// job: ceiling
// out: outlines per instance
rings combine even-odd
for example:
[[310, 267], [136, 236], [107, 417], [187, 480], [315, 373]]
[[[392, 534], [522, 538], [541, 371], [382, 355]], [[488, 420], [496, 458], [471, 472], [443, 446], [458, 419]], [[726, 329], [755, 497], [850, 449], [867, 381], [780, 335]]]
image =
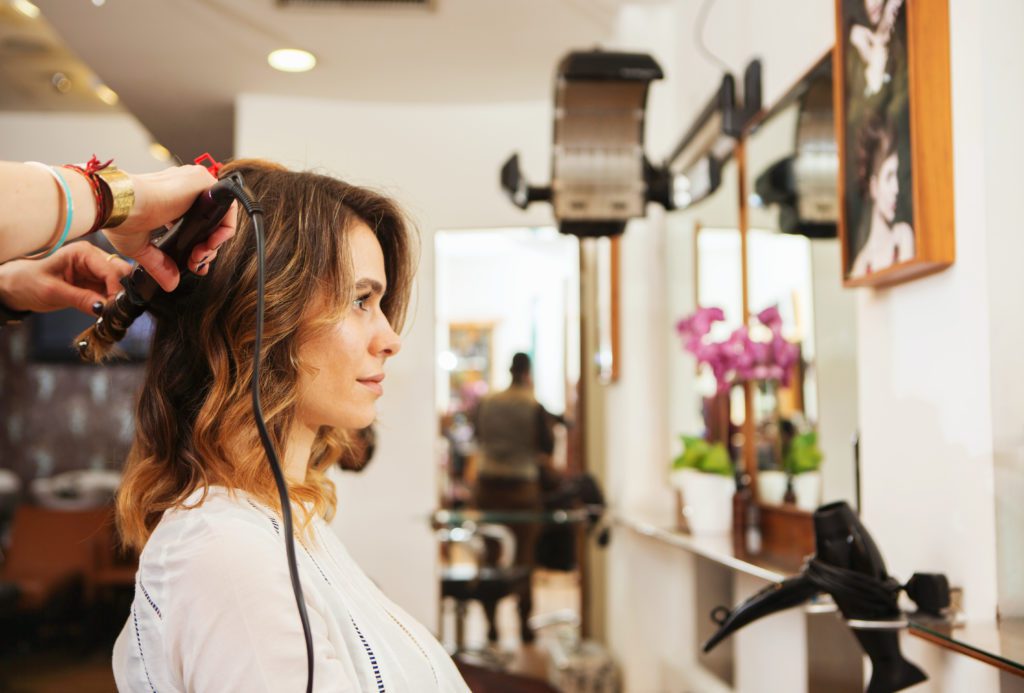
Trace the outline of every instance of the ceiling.
[[[77, 55], [120, 95], [121, 101], [160, 141], [184, 161], [207, 149], [220, 159], [232, 154], [234, 97], [241, 92], [385, 102], [476, 102], [550, 99], [556, 63], [570, 49], [593, 47], [611, 39], [619, 9], [627, 0], [431, 0], [426, 7], [406, 2], [360, 3], [307, 0], [280, 4], [274, 0], [108, 0], [97, 7], [92, 0], [35, 0], [44, 16]], [[266, 54], [279, 47], [300, 47], [315, 53], [319, 63], [313, 71], [300, 74], [279, 73], [267, 65]]]
[[98, 77], [68, 49], [64, 42], [47, 22], [30, 18], [2, 0], [0, 0], [0, 111], [47, 111], [106, 112], [121, 110], [118, 105], [111, 106], [100, 99], [95, 88], [101, 84]]

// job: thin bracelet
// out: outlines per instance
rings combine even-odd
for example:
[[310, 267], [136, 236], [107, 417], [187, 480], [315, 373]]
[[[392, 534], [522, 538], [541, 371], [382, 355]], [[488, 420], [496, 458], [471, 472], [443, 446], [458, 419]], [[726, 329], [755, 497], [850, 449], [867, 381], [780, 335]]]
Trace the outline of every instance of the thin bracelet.
[[95, 221], [85, 235], [89, 235], [100, 229], [103, 223], [108, 217], [106, 206], [106, 197], [101, 189], [99, 178], [94, 174], [98, 169], [108, 166], [113, 160], [109, 161], [105, 164], [100, 164], [97, 158], [94, 154], [92, 159], [84, 165], [70, 164], [65, 164], [61, 167], [78, 172], [83, 176], [89, 184], [92, 191], [96, 207]]
[[49, 257], [59, 250], [63, 245], [67, 239], [72, 225], [74, 212], [72, 195], [66, 181], [56, 168], [40, 162], [29, 161], [24, 163], [31, 166], [39, 167], [49, 172], [55, 179], [63, 192], [65, 200], [66, 217], [62, 232], [55, 244], [47, 251], [38, 253], [28, 257], [31, 259], [41, 259]]

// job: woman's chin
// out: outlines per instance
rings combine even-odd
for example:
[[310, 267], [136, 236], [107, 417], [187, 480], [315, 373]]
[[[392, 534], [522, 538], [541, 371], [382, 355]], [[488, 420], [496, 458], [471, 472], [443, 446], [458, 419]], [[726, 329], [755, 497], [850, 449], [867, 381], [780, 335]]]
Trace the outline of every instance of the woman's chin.
[[346, 418], [346, 425], [337, 427], [349, 430], [361, 430], [373, 424], [376, 418], [376, 412], [375, 408], [371, 408], [366, 412], [361, 412], [355, 413], [351, 416]]

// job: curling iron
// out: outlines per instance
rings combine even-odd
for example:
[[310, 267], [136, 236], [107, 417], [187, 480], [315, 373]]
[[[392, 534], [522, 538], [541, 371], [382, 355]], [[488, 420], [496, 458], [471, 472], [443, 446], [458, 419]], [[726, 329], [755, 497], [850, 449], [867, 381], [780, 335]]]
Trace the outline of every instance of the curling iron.
[[[208, 190], [200, 195], [181, 219], [156, 244], [176, 265], [184, 277], [192, 250], [211, 235], [236, 199], [250, 217], [256, 244], [257, 264], [257, 303], [252, 376], [250, 384], [255, 422], [279, 492], [289, 573], [304, 635], [307, 659], [307, 693], [313, 690], [314, 664], [312, 635], [297, 568], [291, 508], [286, 482], [263, 416], [258, 388], [264, 315], [265, 245], [262, 209], [247, 190], [241, 174], [231, 173], [218, 181]], [[97, 363], [104, 358], [114, 343], [122, 338], [134, 320], [140, 316], [163, 291], [143, 267], [139, 266], [120, 281], [124, 289], [105, 304], [95, 325], [82, 333], [76, 341], [82, 359]], [[177, 291], [187, 290], [180, 283]], [[214, 163], [213, 172], [221, 165]]]
[[832, 597], [873, 665], [867, 693], [892, 693], [924, 681], [927, 677], [918, 667], [904, 658], [899, 650], [898, 630], [907, 624], [898, 605], [898, 594], [905, 589], [923, 611], [935, 613], [949, 605], [949, 586], [945, 576], [940, 574], [916, 574], [904, 588], [888, 574], [880, 552], [870, 534], [844, 501], [821, 506], [814, 514], [816, 554], [810, 558], [801, 574], [765, 588], [732, 610], [720, 606], [712, 612], [712, 618], [720, 628], [703, 646], [707, 653], [723, 640], [742, 627], [772, 613], [799, 605], [822, 591]]
[[[123, 338], [128, 328], [148, 307], [150, 302], [163, 291], [150, 274], [142, 266], [136, 266], [132, 272], [120, 280], [124, 289], [105, 304], [93, 328], [80, 336], [76, 345], [83, 360], [97, 362], [103, 360], [109, 350], [105, 346], [116, 342]], [[192, 249], [211, 235], [236, 198], [235, 192], [245, 185], [239, 174], [231, 174], [218, 182], [198, 197], [185, 214], [155, 245], [169, 256], [184, 277]]]

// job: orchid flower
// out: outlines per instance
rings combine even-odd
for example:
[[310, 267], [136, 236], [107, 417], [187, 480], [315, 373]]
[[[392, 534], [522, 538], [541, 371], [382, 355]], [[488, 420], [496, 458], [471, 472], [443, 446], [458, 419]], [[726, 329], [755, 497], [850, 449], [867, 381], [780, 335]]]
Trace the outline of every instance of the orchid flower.
[[699, 363], [710, 368], [716, 380], [719, 392], [728, 390], [734, 382], [766, 379], [779, 380], [787, 386], [793, 366], [799, 360], [799, 348], [782, 337], [782, 320], [778, 307], [772, 306], [757, 314], [757, 320], [770, 329], [771, 339], [766, 342], [752, 340], [746, 326], [738, 327], [725, 341], [715, 342], [704, 341], [714, 323], [725, 319], [724, 312], [718, 307], [702, 307], [676, 324], [676, 329], [683, 342], [684, 349], [693, 354]]

